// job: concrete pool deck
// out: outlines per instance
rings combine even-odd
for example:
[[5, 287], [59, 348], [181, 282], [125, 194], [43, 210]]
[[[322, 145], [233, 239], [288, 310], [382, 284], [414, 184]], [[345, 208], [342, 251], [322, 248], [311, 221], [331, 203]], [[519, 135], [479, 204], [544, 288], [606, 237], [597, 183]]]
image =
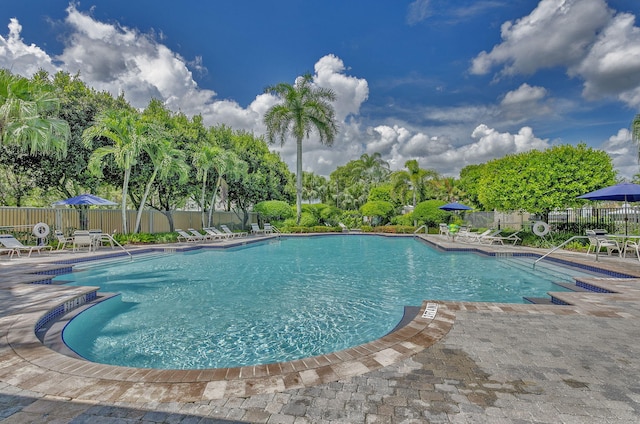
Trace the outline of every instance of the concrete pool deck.
[[[64, 356], [42, 345], [33, 332], [36, 323], [49, 310], [92, 289], [33, 284], [34, 272], [52, 267], [51, 263], [70, 258], [95, 257], [101, 253], [63, 253], [0, 261], [0, 419], [8, 423], [55, 422], [153, 422], [376, 423], [380, 422], [527, 423], [627, 423], [640, 421], [640, 263], [637, 259], [601, 256], [597, 265], [593, 256], [563, 252], [554, 256], [639, 277], [630, 279], [604, 278], [592, 282], [615, 293], [576, 292], [557, 294], [570, 306], [449, 302], [426, 299], [419, 314], [407, 326], [377, 341], [342, 352], [288, 363], [220, 370], [180, 371], [144, 370], [102, 365]], [[535, 249], [450, 243], [440, 236], [423, 236], [427, 242], [445, 249], [477, 248], [490, 252], [541, 252]], [[439, 305], [434, 317], [421, 318], [427, 301]]]

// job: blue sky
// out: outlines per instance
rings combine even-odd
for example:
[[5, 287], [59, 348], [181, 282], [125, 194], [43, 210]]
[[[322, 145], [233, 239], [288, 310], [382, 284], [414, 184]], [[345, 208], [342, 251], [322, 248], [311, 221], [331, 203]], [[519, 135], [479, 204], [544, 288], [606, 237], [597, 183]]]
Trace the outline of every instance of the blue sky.
[[[351, 159], [379, 152], [394, 170], [403, 168], [405, 161], [417, 158], [421, 166], [455, 177], [462, 167], [519, 152], [581, 142], [610, 153], [620, 177], [629, 178], [638, 171], [637, 149], [632, 143], [628, 128], [640, 105], [640, 2], [634, 0], [418, 0], [414, 1], [366, 0], [309, 2], [286, 0], [273, 2], [238, 0], [234, 1], [98, 0], [72, 3], [56, 0], [26, 1], [6, 3], [0, 10], [0, 66], [29, 77], [36, 70], [79, 72], [83, 81], [99, 90], [121, 93], [135, 106], [142, 108], [153, 98], [161, 99], [173, 110], [202, 115], [207, 125], [224, 124], [263, 135], [262, 115], [277, 99], [263, 93], [266, 86], [282, 82], [294, 83], [296, 77], [310, 71], [316, 84], [335, 91], [340, 132], [332, 148], [320, 145], [314, 137], [304, 143], [303, 169], [325, 176]], [[294, 171], [295, 142], [272, 146]]]

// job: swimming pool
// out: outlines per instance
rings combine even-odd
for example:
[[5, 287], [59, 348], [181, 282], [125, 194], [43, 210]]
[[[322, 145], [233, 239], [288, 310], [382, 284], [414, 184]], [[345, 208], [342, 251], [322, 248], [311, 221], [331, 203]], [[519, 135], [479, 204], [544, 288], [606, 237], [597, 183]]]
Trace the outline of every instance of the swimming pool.
[[391, 331], [402, 317], [405, 305], [419, 305], [426, 299], [523, 303], [522, 296], [544, 296], [549, 290], [560, 291], [553, 281], [572, 281], [572, 277], [586, 274], [545, 264], [532, 269], [531, 260], [519, 258], [498, 259], [465, 252], [444, 253], [431, 248], [417, 239], [374, 236], [296, 237], [224, 250], [201, 250], [93, 268], [58, 277], [75, 285], [98, 285], [102, 292], [115, 292], [121, 295], [94, 306], [73, 319], [64, 330], [63, 337], [68, 346], [86, 359], [101, 363], [145, 368], [184, 369], [218, 368], [286, 361], [328, 353], [375, 340]]

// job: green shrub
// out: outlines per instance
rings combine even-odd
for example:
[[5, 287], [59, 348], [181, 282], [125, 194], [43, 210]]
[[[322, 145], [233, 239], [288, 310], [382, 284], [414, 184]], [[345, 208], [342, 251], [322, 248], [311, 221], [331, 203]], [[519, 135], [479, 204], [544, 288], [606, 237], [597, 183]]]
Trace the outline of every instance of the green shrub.
[[262, 219], [268, 222], [277, 220], [281, 220], [295, 216], [295, 212], [293, 211], [291, 206], [287, 202], [276, 200], [270, 200], [257, 203], [254, 207], [254, 211], [259, 213]]

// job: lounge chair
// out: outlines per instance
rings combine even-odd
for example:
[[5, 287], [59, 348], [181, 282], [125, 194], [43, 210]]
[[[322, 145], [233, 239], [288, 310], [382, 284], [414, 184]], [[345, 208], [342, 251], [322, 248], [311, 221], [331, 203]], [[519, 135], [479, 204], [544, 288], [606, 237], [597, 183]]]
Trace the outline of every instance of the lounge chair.
[[21, 255], [21, 251], [28, 251], [28, 257], [30, 257], [32, 252], [36, 251], [40, 254], [42, 253], [42, 249], [47, 249], [52, 250], [52, 247], [47, 245], [37, 246], [28, 246], [23, 244], [12, 235], [8, 234], [0, 235], [0, 244], [6, 248], [11, 249], [20, 257]]
[[226, 239], [233, 238], [233, 235], [227, 234], [221, 231], [215, 227], [208, 227], [202, 229], [208, 234], [215, 239]]
[[511, 243], [515, 245], [522, 240], [517, 234], [521, 231], [514, 232], [508, 236], [500, 236], [498, 230], [498, 233], [493, 235], [488, 235], [480, 238], [480, 243], [490, 244], [499, 243], [503, 245], [505, 241]]
[[280, 231], [275, 227], [273, 226], [269, 223], [264, 223], [263, 227], [265, 232], [265, 234], [270, 234], [277, 233]]
[[193, 235], [188, 233], [181, 229], [176, 229], [175, 231], [179, 234], [177, 238], [178, 242], [182, 241], [187, 242], [196, 242], [203, 241], [203, 238], [197, 238], [197, 237]]
[[9, 259], [12, 259], [14, 254], [16, 253], [16, 251], [15, 249], [5, 248], [0, 248], [0, 254], [5, 253], [6, 253], [9, 255]]
[[479, 243], [483, 237], [490, 237], [499, 234], [500, 230], [488, 229], [481, 233], [468, 231], [466, 232], [461, 232], [458, 236], [459, 240], [466, 242], [473, 243]]
[[258, 224], [257, 223], [253, 223], [251, 224], [252, 230], [251, 228], [251, 233], [255, 235], [263, 235], [265, 234], [265, 230], [260, 228]]
[[228, 226], [224, 225], [219, 225], [223, 232], [234, 237], [241, 237], [246, 236], [249, 234], [246, 232], [234, 232], [229, 229]]
[[193, 235], [196, 239], [203, 242], [208, 241], [214, 240], [213, 236], [209, 235], [208, 233], [204, 235], [200, 232], [199, 231], [194, 229], [195, 228], [188, 228], [187, 230], [189, 234]]

